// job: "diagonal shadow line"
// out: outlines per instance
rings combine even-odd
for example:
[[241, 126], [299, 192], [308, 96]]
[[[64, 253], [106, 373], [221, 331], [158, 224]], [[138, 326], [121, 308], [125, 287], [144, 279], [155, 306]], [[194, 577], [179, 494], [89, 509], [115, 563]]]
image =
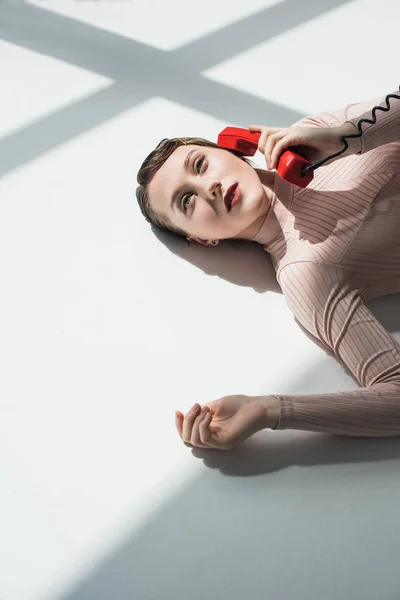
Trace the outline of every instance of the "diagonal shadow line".
[[[247, 126], [250, 121], [264, 121], [267, 115], [270, 124], [278, 123], [285, 127], [302, 117], [299, 113], [243, 92], [198, 76], [193, 76], [189, 83], [186, 78], [178, 82], [171, 82], [169, 87], [158, 89], [155, 83], [152, 88], [141, 85], [137, 86], [124, 82], [116, 83], [92, 94], [29, 125], [10, 135], [0, 139], [0, 177], [81, 134], [87, 132], [110, 119], [127, 111], [154, 96], [162, 96], [181, 105], [233, 124], [242, 124]], [[177, 135], [190, 135], [194, 132], [177, 132]]]
[[232, 124], [247, 127], [249, 123], [254, 122], [268, 123], [268, 125], [286, 127], [301, 119], [304, 115], [291, 109], [243, 91], [235, 89], [228, 85], [208, 79], [200, 75], [183, 79], [178, 86], [175, 81], [163, 86], [162, 93], [163, 97], [175, 102]]
[[152, 68], [168, 54], [163, 51], [115, 33], [108, 32], [96, 27], [53, 12], [26, 3], [17, 5], [0, 6], [0, 38], [4, 40], [41, 54], [90, 71], [103, 76], [114, 79], [132, 78], [138, 70], [142, 70], [144, 61], [147, 68]]
[[[249, 120], [287, 126], [301, 118], [299, 113], [219, 83], [213, 82], [198, 74], [194, 74], [191, 67], [182, 63], [178, 69], [176, 63], [181, 54], [163, 52], [146, 45], [57, 14], [24, 3], [20, 5], [9, 5], [3, 9], [0, 24], [0, 37], [76, 65], [76, 53], [79, 58], [79, 66], [102, 74], [127, 80], [126, 64], [129, 60], [129, 80], [136, 74], [136, 86], [140, 92], [131, 89], [128, 83], [109, 87], [37, 121], [6, 137], [0, 143], [0, 176], [5, 174], [84, 131], [88, 131], [154, 95], [160, 95], [174, 101], [235, 124], [239, 118], [246, 125]], [[199, 53], [199, 41], [180, 48], [182, 56], [194, 43]], [[236, 23], [223, 29], [226, 33], [234, 27], [237, 33], [240, 25]], [[139, 66], [132, 61], [132, 55], [140, 52]], [[320, 0], [332, 7], [334, 0]], [[211, 36], [207, 36], [200, 41], [204, 45]], [[97, 52], [100, 36], [102, 52]], [[259, 13], [264, 15], [272, 9], [267, 9]], [[352, 0], [336, 0], [337, 4]], [[123, 98], [117, 98], [123, 90]], [[284, 6], [294, 1], [288, 0]], [[99, 59], [102, 67], [100, 72]]]
[[[172, 56], [183, 54], [184, 61], [197, 71], [202, 71], [255, 47], [258, 43], [263, 43], [318, 17], [340, 6], [353, 2], [355, 0], [302, 0], [301, 12], [299, 12], [299, 0], [286, 0], [286, 1], [253, 14], [227, 26], [200, 39], [178, 48], [171, 52]], [[274, 57], [275, 61], [279, 57]]]
[[295, 8], [298, 4], [297, 0], [287, 0], [277, 5], [271, 6], [237, 22], [228, 25], [214, 32], [170, 52], [164, 51], [121, 35], [103, 30], [97, 27], [29, 4], [11, 5], [2, 8], [0, 23], [0, 38], [47, 56], [52, 57], [110, 78], [117, 79], [130, 78], [143, 70], [143, 60], [147, 69], [160, 66], [160, 62], [164, 62], [164, 67], [203, 70], [219, 63], [271, 38], [279, 35], [343, 4], [349, 3], [354, 0], [303, 0], [301, 13]]
[[148, 99], [148, 89], [135, 90], [123, 83], [117, 83], [94, 93], [43, 118], [0, 140], [0, 177], [35, 158], [118, 115], [140, 102]]

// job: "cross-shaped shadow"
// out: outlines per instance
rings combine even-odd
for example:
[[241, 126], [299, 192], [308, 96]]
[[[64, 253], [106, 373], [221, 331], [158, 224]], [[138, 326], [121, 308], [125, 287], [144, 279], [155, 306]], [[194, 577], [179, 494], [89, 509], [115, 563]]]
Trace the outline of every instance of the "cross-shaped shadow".
[[114, 33], [109, 32], [24, 2], [1, 6], [0, 38], [7, 41], [107, 77], [115, 81], [110, 86], [71, 104], [3, 138], [0, 142], [0, 176], [22, 165], [38, 156], [155, 96], [162, 97], [233, 124], [246, 124], [250, 121], [287, 126], [300, 119], [302, 115], [287, 108], [224, 84], [212, 81], [204, 75], [203, 71], [256, 45], [300, 25], [352, 0], [303, 0], [299, 11], [298, 0], [286, 0], [169, 52], [161, 50]]

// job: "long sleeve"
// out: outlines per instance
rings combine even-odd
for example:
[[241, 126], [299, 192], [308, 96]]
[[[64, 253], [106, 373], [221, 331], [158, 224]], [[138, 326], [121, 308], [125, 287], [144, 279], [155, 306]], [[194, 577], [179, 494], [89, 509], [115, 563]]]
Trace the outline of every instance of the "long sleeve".
[[[400, 141], [400, 91], [398, 90], [390, 93], [396, 94], [399, 98], [389, 98], [389, 111], [376, 110], [375, 114], [376, 124], [364, 123], [361, 124], [362, 135], [361, 138], [361, 153], [365, 153], [380, 146], [390, 143]], [[366, 103], [368, 106], [358, 104], [350, 105], [347, 109], [347, 116], [346, 121], [350, 122], [356, 126], [359, 120], [364, 118], [372, 120], [372, 109], [376, 106], [381, 106], [386, 108], [385, 97]], [[360, 109], [365, 108], [361, 115]]]
[[400, 346], [379, 323], [363, 303], [358, 291], [351, 288], [349, 273], [339, 266], [307, 262], [297, 262], [286, 266], [281, 271], [279, 280], [289, 307], [298, 321], [313, 335], [324, 343], [347, 367], [362, 387], [357, 390], [316, 395], [277, 395], [281, 408], [277, 429], [297, 429], [355, 436], [380, 437], [400, 435]]
[[[376, 124], [364, 123], [361, 124], [362, 133], [361, 140], [361, 153], [365, 153], [380, 146], [400, 141], [400, 90], [395, 90], [390, 94], [396, 94], [399, 98], [389, 98], [389, 102], [390, 110], [386, 112], [378, 109], [375, 114], [376, 120]], [[338, 127], [346, 122], [350, 122], [356, 127], [355, 132], [358, 130], [357, 125], [358, 121], [363, 118], [372, 119], [372, 109], [376, 106], [386, 107], [385, 99], [387, 94], [368, 101], [349, 104], [344, 107], [339, 109], [322, 112], [315, 115], [305, 117], [296, 123], [295, 125], [331, 127]]]

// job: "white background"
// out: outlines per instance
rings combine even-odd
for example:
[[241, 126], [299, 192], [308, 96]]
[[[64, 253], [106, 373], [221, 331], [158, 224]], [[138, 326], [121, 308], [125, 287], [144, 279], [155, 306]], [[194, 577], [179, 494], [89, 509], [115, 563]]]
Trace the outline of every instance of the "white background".
[[[230, 394], [307, 393], [354, 389], [357, 385], [339, 364], [298, 329], [278, 288], [267, 255], [255, 244], [224, 242], [218, 248], [187, 247], [183, 241], [153, 234], [135, 202], [136, 173], [145, 157], [162, 138], [199, 135], [213, 140], [225, 125], [247, 126], [250, 122], [287, 126], [302, 116], [387, 94], [399, 86], [398, 31], [400, 8], [397, 0], [222, 1], [100, 0], [36, 0], [29, 3], [0, 1], [0, 271], [1, 275], [0, 348], [0, 600], [132, 600], [273, 598], [277, 600], [398, 599], [400, 444], [398, 439], [359, 439], [296, 431], [263, 431], [231, 452], [190, 450], [175, 432], [174, 412]], [[398, 297], [374, 303], [374, 311], [393, 334], [400, 330]]]

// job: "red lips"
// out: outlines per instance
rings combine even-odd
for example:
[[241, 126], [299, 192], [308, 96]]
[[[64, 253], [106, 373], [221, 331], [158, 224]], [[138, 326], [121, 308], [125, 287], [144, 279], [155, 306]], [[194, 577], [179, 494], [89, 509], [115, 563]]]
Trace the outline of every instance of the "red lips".
[[229, 187], [225, 194], [224, 201], [225, 204], [228, 210], [230, 210], [230, 207], [232, 199], [238, 183], [236, 182]]

